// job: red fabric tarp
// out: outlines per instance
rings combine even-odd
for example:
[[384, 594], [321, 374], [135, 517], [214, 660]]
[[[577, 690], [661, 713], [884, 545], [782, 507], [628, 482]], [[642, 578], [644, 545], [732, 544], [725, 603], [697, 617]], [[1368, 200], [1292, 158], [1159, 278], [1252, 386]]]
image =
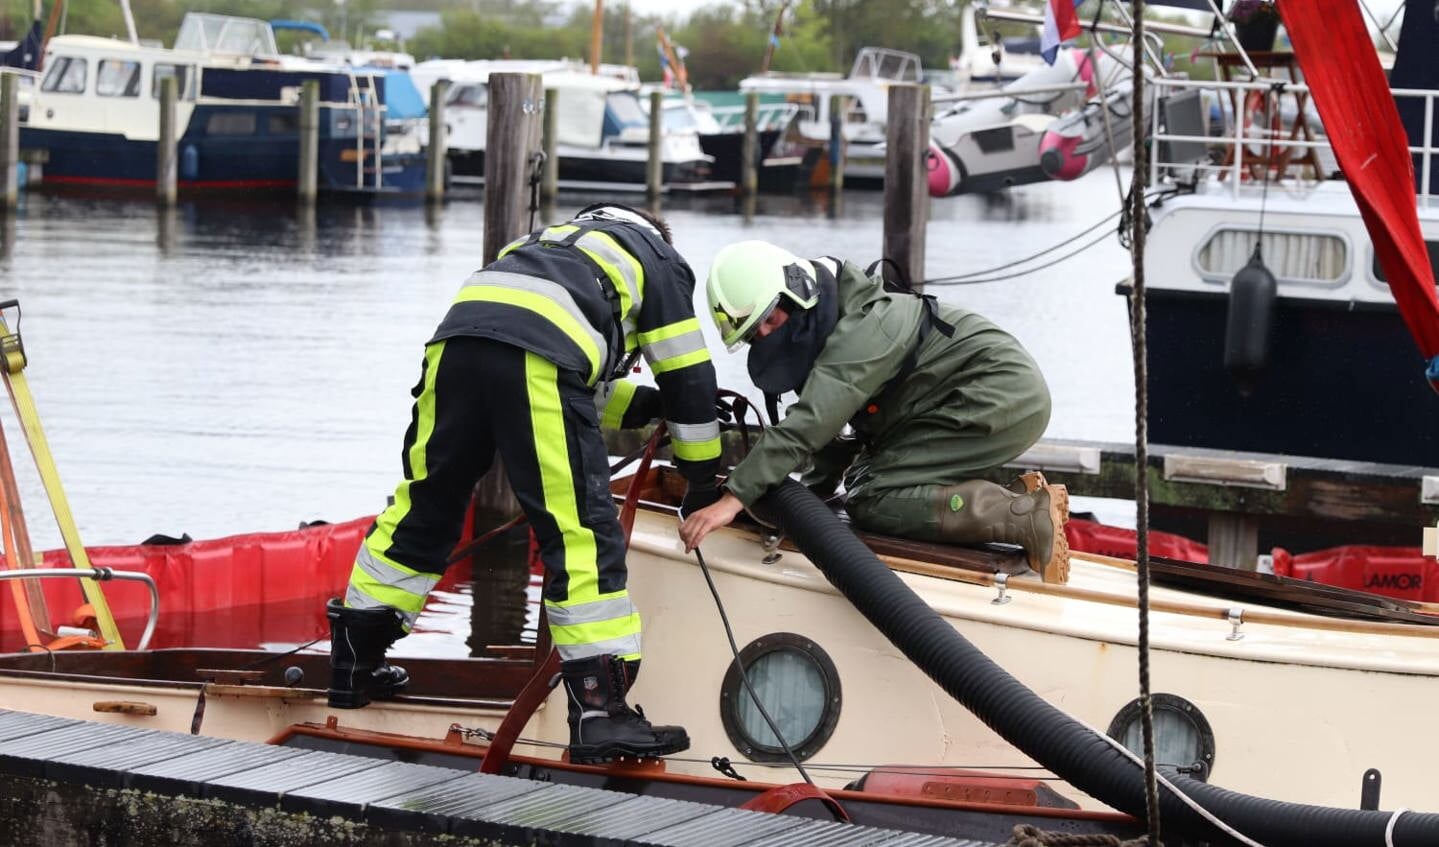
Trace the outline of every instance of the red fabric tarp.
[[[1436, 296], [1435, 281], [1416, 213], [1415, 180], [1407, 137], [1356, 0], [1278, 0], [1281, 15], [1330, 142], [1360, 210], [1399, 309], [1426, 362], [1439, 355], [1439, 300]], [[1435, 369], [1430, 369], [1430, 382], [1439, 391]]]

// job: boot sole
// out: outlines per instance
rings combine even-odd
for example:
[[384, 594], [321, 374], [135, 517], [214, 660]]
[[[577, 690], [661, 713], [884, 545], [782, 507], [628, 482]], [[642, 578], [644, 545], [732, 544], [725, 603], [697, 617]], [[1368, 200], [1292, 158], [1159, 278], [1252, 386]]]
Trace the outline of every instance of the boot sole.
[[1055, 530], [1054, 542], [1048, 560], [1044, 562], [1030, 561], [1031, 568], [1040, 573], [1044, 582], [1064, 584], [1068, 580], [1070, 551], [1064, 527], [1068, 520], [1069, 512], [1069, 497], [1066, 486], [1059, 484], [1050, 484], [1045, 487], [1049, 494], [1049, 515]]
[[582, 747], [578, 748], [571, 747], [569, 751], [569, 762], [577, 764], [609, 764], [621, 757], [638, 759], [655, 758], [685, 751], [690, 747], [689, 739], [682, 742], [664, 746], [640, 748], [619, 744], [601, 745], [591, 748]]
[[373, 700], [389, 700], [394, 698], [403, 690], [403, 686], [395, 689], [380, 689], [368, 692], [347, 691], [332, 689], [327, 690], [329, 708], [348, 709], [356, 709], [365, 707]]

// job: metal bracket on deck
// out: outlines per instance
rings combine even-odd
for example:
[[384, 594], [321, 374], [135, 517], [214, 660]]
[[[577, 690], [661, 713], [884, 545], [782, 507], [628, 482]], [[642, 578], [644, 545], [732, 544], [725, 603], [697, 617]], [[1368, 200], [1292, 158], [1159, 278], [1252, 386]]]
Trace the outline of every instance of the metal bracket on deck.
[[1003, 605], [1009, 603], [1013, 598], [1007, 594], [1007, 584], [1009, 575], [1005, 573], [996, 573], [994, 576], [994, 583], [997, 590], [997, 596], [990, 601], [994, 605]]
[[766, 565], [774, 564], [782, 558], [782, 554], [778, 552], [782, 537], [779, 535], [764, 534], [760, 539], [762, 547], [766, 554], [762, 559], [762, 563]]
[[1246, 635], [1240, 631], [1243, 621], [1243, 609], [1238, 607], [1233, 607], [1227, 610], [1227, 619], [1232, 627], [1232, 632], [1227, 636], [1227, 640], [1232, 641], [1239, 641]]

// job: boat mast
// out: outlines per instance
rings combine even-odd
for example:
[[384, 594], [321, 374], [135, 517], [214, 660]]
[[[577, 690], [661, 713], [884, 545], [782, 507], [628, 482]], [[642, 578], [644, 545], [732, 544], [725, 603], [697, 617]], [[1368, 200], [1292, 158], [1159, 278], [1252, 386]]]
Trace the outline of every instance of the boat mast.
[[783, 1], [776, 15], [772, 29], [771, 35], [768, 41], [759, 71], [761, 75], [768, 73], [773, 55], [782, 34], [783, 17], [789, 4], [789, 0]]
[[139, 46], [139, 41], [135, 23], [130, 5], [129, 0], [120, 0], [120, 4], [127, 30], [130, 42], [135, 45]]
[[590, 50], [590, 56], [591, 74], [599, 75], [599, 68], [601, 61], [603, 21], [603, 0], [595, 0], [595, 7], [592, 19], [592, 26]]

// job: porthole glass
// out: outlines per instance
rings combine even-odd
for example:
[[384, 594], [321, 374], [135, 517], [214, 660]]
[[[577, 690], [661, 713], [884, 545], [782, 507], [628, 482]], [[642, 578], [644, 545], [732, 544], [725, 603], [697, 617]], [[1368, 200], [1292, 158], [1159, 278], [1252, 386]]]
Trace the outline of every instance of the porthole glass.
[[[791, 633], [775, 633], [756, 639], [742, 650], [740, 656], [755, 692], [796, 756], [805, 759], [817, 752], [830, 737], [839, 717], [841, 698], [839, 677], [833, 663], [822, 649], [810, 639]], [[779, 761], [787, 758], [781, 745], [743, 684], [737, 666], [732, 662], [722, 683], [720, 707], [722, 721], [728, 735], [738, 751], [753, 761]]]
[[[1196, 779], [1206, 780], [1213, 766], [1215, 753], [1215, 738], [1207, 720], [1196, 705], [1177, 695], [1159, 693], [1151, 696], [1154, 727], [1156, 764], [1193, 769], [1188, 773]], [[1143, 756], [1143, 744], [1140, 700], [1135, 699], [1122, 708], [1111, 723], [1108, 734], [1136, 754]]]

